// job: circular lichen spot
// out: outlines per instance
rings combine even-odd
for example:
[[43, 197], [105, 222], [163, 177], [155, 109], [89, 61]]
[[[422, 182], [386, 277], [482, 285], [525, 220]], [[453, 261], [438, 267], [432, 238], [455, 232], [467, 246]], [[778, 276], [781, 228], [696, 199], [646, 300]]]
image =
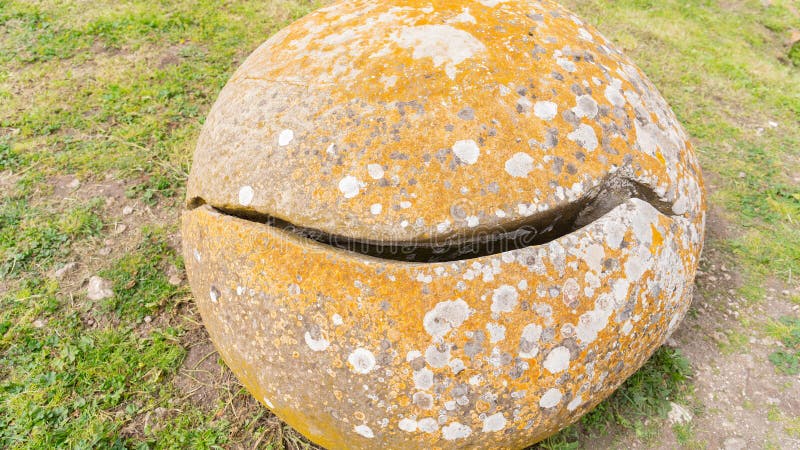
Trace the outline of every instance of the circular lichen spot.
[[352, 371], [359, 374], [366, 374], [370, 372], [375, 368], [376, 360], [372, 352], [364, 348], [357, 348], [349, 355], [348, 360], [349, 363], [352, 367]]

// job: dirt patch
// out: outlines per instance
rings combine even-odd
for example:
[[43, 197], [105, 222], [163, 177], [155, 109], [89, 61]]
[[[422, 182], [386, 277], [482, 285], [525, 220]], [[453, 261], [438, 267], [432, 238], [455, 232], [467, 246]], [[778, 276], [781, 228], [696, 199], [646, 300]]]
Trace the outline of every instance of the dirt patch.
[[5, 170], [0, 173], [0, 192], [8, 193], [5, 195], [13, 194], [16, 184], [20, 177], [19, 174], [14, 173], [10, 170]]
[[188, 331], [181, 341], [187, 352], [186, 357], [177, 375], [173, 381], [173, 385], [178, 389], [181, 399], [189, 400], [203, 409], [210, 412], [217, 407], [220, 396], [219, 387], [226, 387], [232, 382], [230, 374], [223, 365], [219, 365], [219, 356], [203, 327], [198, 325], [193, 329]]
[[[748, 307], [720, 296], [710, 298], [699, 298], [697, 316], [687, 318], [674, 337], [680, 349], [692, 362], [695, 372], [694, 381], [697, 399], [706, 410], [694, 421], [696, 437], [709, 448], [728, 448], [739, 442], [744, 442], [747, 448], [765, 448], [769, 443], [779, 448], [800, 448], [800, 439], [787, 433], [780, 424], [770, 419], [770, 411], [777, 412], [786, 417], [800, 417], [800, 378], [779, 374], [767, 358], [776, 347], [776, 342], [760, 333], [759, 326], [745, 327], [736, 319], [740, 317], [754, 318], [759, 322], [793, 312], [788, 302], [776, 299]], [[737, 314], [728, 313], [734, 307]], [[661, 448], [671, 448], [671, 442]]]

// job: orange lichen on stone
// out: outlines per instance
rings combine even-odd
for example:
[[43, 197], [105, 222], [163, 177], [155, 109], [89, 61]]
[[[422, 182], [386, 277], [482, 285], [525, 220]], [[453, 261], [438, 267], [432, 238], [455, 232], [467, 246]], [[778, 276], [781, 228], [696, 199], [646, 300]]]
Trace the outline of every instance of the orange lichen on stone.
[[495, 0], [418, 2], [339, 1], [294, 23], [260, 46], [234, 75], [210, 113], [198, 143], [188, 187], [189, 209], [184, 213], [182, 231], [189, 279], [208, 332], [228, 365], [255, 397], [313, 441], [330, 448], [521, 448], [558, 431], [609, 395], [653, 353], [680, 321], [689, 305], [704, 229], [704, 205], [700, 169], [685, 134], [669, 107], [642, 73], [597, 31], [552, 1]]

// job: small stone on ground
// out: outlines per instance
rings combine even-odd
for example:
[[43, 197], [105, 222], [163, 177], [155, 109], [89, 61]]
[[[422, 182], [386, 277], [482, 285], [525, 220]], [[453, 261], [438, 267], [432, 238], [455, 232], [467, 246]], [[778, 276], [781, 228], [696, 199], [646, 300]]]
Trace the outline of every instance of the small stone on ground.
[[114, 295], [112, 290], [110, 281], [104, 279], [98, 276], [92, 276], [89, 281], [87, 289], [87, 297], [91, 300], [100, 300], [112, 297]]
[[55, 271], [55, 276], [57, 279], [61, 279], [68, 273], [72, 271], [78, 267], [78, 263], [74, 262], [70, 262]]

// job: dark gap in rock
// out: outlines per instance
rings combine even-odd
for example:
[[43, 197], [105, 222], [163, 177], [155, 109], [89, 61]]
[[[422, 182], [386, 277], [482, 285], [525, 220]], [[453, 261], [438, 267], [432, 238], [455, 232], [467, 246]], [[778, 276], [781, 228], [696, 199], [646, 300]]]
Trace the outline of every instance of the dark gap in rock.
[[[555, 208], [494, 228], [477, 228], [468, 235], [416, 241], [387, 241], [358, 239], [298, 226], [270, 215], [247, 209], [226, 207], [212, 207], [222, 214], [275, 227], [298, 236], [341, 249], [377, 258], [408, 262], [429, 263], [471, 259], [531, 246], [545, 244], [571, 233], [592, 223], [631, 198], [637, 198], [648, 203], [665, 215], [673, 215], [670, 203], [660, 200], [658, 196], [650, 187], [622, 176], [610, 175], [602, 183], [575, 202]], [[202, 198], [192, 198], [186, 206], [191, 209], [207, 204]]]

